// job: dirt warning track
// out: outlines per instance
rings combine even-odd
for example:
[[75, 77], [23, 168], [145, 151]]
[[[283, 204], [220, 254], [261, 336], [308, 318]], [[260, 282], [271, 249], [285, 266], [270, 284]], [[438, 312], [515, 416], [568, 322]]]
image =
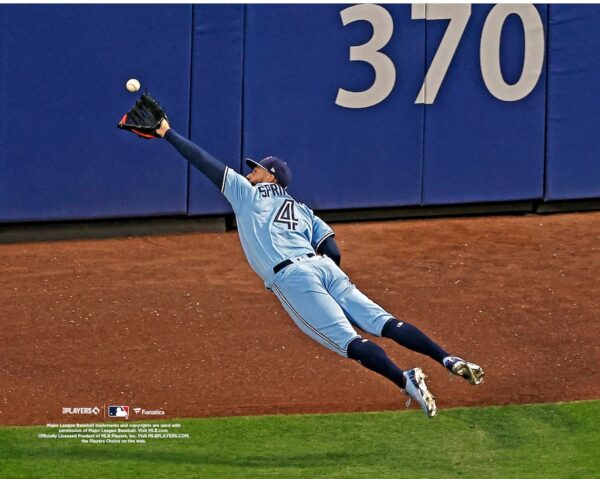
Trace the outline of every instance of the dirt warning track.
[[[100, 417], [63, 415], [62, 407], [89, 407], [118, 404], [166, 411], [166, 417], [181, 417], [401, 409], [406, 397], [386, 380], [323, 348], [301, 333], [245, 261], [235, 232], [118, 239], [0, 245], [0, 425], [96, 421]], [[342, 266], [356, 286], [398, 318], [418, 325], [451, 352], [470, 358], [486, 368], [486, 382], [476, 388], [454, 377], [431, 360], [382, 339], [377, 340], [402, 368], [422, 366], [440, 408], [461, 406], [600, 398], [600, 329], [598, 325], [598, 273], [600, 269], [600, 213], [560, 215], [420, 220], [333, 225], [342, 254]]]

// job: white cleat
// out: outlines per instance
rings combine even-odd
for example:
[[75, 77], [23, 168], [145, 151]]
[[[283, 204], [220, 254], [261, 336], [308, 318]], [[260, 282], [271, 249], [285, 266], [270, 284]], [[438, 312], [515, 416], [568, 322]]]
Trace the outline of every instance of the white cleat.
[[416, 401], [424, 412], [430, 418], [436, 415], [437, 409], [434, 396], [430, 392], [427, 387], [425, 381], [426, 376], [420, 368], [414, 368], [403, 372], [406, 382], [405, 392], [409, 397], [405, 407], [410, 406], [411, 399]]
[[444, 366], [453, 373], [466, 379], [473, 385], [478, 385], [482, 383], [484, 379], [484, 372], [479, 365], [466, 361], [459, 357], [455, 356], [447, 356], [443, 361]]

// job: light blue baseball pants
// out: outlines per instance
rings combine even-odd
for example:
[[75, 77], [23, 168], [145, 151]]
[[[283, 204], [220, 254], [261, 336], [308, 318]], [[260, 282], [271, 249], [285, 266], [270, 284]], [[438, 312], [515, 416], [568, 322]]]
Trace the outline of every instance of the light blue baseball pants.
[[354, 326], [379, 337], [385, 324], [393, 316], [360, 292], [350, 281], [347, 275], [328, 257], [317, 255], [311, 258], [292, 264], [275, 275], [271, 288], [296, 324], [303, 332], [324, 346], [347, 358], [347, 347], [352, 340], [360, 336], [353, 327]]

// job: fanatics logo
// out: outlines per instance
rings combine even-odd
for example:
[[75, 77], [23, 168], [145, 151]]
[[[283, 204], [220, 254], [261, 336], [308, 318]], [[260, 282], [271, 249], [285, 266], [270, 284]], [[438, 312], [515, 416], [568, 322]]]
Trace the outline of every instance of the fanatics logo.
[[142, 409], [142, 415], [155, 415], [153, 416], [162, 415], [160, 416], [165, 415], [165, 411], [161, 409], [154, 410], [150, 410]]
[[139, 407], [134, 407], [133, 409], [136, 415], [140, 415], [140, 413], [143, 417], [144, 415], [155, 416], [162, 416], [166, 415], [165, 411], [161, 408], [162, 409], [158, 409], [150, 410]]

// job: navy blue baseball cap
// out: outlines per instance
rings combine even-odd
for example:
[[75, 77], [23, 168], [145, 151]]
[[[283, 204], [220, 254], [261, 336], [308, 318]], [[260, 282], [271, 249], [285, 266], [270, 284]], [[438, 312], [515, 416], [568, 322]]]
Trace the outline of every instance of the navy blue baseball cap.
[[280, 185], [285, 188], [290, 184], [292, 179], [291, 172], [286, 162], [277, 157], [269, 156], [258, 162], [248, 158], [245, 159], [247, 165], [251, 168], [259, 167], [274, 175]]

